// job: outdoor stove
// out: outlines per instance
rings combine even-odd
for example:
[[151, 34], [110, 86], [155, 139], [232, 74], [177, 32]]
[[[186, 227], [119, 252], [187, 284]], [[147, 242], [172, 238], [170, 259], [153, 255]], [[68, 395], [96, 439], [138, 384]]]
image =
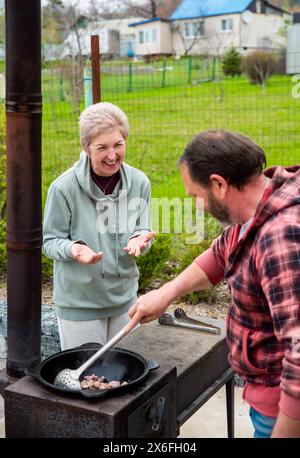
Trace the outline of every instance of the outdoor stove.
[[126, 394], [94, 400], [79, 399], [69, 396], [63, 396], [42, 386], [30, 376], [26, 376], [4, 390], [6, 438], [30, 437], [35, 438], [45, 437], [50, 438], [146, 438], [176, 437], [179, 433], [181, 425], [222, 386], [226, 383], [228, 431], [229, 436], [233, 437], [233, 372], [229, 367], [227, 361], [227, 349], [224, 334], [224, 321], [206, 320], [222, 328], [221, 335], [210, 335], [197, 331], [161, 326], [156, 322], [142, 326], [122, 340], [122, 347], [135, 352], [138, 348], [139, 353], [147, 359], [154, 359], [160, 363], [160, 368], [152, 372], [143, 383]]

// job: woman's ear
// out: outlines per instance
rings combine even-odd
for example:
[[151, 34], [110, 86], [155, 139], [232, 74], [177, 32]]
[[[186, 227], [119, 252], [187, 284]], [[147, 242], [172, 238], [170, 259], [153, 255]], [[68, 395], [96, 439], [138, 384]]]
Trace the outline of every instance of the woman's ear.
[[221, 176], [217, 174], [212, 174], [210, 177], [210, 188], [216, 198], [223, 200], [226, 196], [229, 186], [226, 180]]

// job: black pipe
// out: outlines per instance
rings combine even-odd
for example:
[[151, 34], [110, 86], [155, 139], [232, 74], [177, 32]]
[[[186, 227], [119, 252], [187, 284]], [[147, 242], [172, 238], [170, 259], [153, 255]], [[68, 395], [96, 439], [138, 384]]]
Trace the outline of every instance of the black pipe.
[[42, 110], [41, 79], [41, 0], [5, 0], [6, 22], [6, 126], [7, 148], [7, 234], [6, 238], [7, 254], [7, 300], [8, 304], [7, 327], [7, 374], [20, 378], [26, 370], [36, 365], [40, 360], [41, 326], [41, 257], [42, 235], [41, 186], [41, 132]]

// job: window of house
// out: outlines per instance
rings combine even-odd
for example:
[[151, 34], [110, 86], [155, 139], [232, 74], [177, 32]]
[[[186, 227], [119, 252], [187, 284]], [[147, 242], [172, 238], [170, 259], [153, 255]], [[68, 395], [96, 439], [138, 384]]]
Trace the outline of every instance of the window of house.
[[278, 19], [274, 19], [273, 22], [273, 33], [278, 33], [280, 28], [281, 23]]
[[259, 14], [263, 13], [262, 12], [262, 1], [258, 0], [256, 3], [256, 12]]
[[157, 31], [155, 27], [151, 32], [152, 32], [152, 43], [156, 43], [157, 39]]
[[204, 23], [202, 22], [192, 22], [188, 23], [188, 22], [184, 24], [184, 37], [187, 38], [194, 38], [198, 36], [203, 36], [204, 34]]
[[225, 32], [228, 31], [232, 31], [233, 29], [233, 18], [228, 18], [230, 19], [222, 19], [221, 22], [221, 30]]
[[149, 30], [145, 30], [139, 31], [139, 43], [142, 44], [151, 43], [155, 43], [157, 40], [157, 33], [156, 29], [153, 29]]

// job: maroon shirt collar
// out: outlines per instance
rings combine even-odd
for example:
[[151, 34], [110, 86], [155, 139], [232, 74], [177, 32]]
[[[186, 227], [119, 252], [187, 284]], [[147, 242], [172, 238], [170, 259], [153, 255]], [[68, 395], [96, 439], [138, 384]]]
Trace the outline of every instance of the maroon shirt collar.
[[110, 194], [112, 194], [120, 178], [120, 171], [117, 172], [113, 175], [109, 177], [104, 176], [100, 176], [95, 173], [91, 167], [91, 175], [92, 179], [105, 195]]

